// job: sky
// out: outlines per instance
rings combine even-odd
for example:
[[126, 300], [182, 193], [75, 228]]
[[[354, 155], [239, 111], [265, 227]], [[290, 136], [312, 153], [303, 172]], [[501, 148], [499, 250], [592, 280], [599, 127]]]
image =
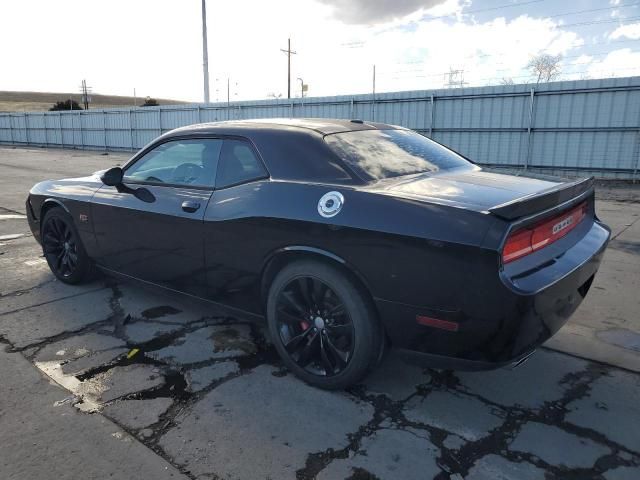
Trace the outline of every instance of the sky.
[[[287, 96], [287, 56], [281, 50], [286, 48], [289, 36], [292, 44], [292, 96], [300, 96], [300, 77], [308, 87], [308, 96], [371, 93], [373, 86], [373, 64], [376, 68], [376, 92], [443, 88], [450, 81], [450, 70], [464, 71], [452, 78], [469, 86], [498, 84], [510, 77], [515, 83], [529, 83], [533, 78], [526, 67], [532, 57], [544, 53], [562, 56], [560, 80], [640, 75], [640, 0], [309, 0], [207, 0], [207, 20], [211, 101], [227, 101], [227, 79], [231, 101]], [[84, 78], [97, 94], [136, 95], [198, 102], [203, 100], [201, 16], [201, 0], [0, 0], [0, 90], [62, 92], [77, 91]]]

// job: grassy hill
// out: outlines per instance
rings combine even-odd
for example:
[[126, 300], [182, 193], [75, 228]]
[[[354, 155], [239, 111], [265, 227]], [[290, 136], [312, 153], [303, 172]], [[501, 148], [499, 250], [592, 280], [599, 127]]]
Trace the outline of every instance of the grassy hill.
[[[71, 98], [81, 104], [81, 95], [77, 93], [24, 92], [6, 91], [0, 91], [0, 111], [45, 111], [52, 107], [55, 102], [59, 101], [63, 101]], [[95, 109], [115, 107], [128, 107], [134, 105], [134, 98], [127, 96], [92, 94], [92, 101], [90, 104], [90, 109]], [[188, 102], [156, 98], [161, 105], [180, 104], [190, 103]], [[137, 97], [137, 104], [139, 107], [146, 97]]]

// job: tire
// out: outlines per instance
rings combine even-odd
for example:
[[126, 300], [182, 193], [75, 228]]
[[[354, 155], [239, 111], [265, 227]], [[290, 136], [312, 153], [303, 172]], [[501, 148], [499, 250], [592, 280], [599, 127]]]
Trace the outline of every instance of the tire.
[[324, 263], [312, 260], [300, 260], [287, 265], [276, 275], [270, 287], [267, 299], [267, 320], [273, 343], [284, 363], [293, 373], [307, 383], [320, 388], [329, 390], [344, 389], [360, 381], [369, 370], [376, 365], [383, 343], [383, 335], [370, 301], [357, 285], [338, 269]]
[[61, 281], [68, 284], [77, 284], [88, 280], [91, 276], [93, 268], [91, 260], [87, 254], [71, 216], [61, 208], [55, 207], [46, 211], [42, 224], [42, 245], [45, 258], [53, 274]]

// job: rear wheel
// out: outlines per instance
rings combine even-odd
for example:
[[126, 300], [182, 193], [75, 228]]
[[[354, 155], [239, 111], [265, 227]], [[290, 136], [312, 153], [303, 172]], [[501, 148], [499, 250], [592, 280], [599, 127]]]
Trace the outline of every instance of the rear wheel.
[[317, 387], [328, 389], [343, 389], [359, 381], [376, 362], [381, 348], [382, 336], [369, 300], [351, 280], [339, 270], [320, 262], [304, 260], [295, 262], [283, 268], [275, 278], [270, 289], [267, 302], [267, 316], [271, 336], [277, 350], [287, 367], [303, 380]]
[[77, 284], [89, 278], [92, 268], [91, 259], [87, 256], [71, 217], [63, 210], [57, 207], [48, 210], [44, 216], [42, 227], [42, 244], [45, 257], [51, 270], [58, 279], [69, 284]]

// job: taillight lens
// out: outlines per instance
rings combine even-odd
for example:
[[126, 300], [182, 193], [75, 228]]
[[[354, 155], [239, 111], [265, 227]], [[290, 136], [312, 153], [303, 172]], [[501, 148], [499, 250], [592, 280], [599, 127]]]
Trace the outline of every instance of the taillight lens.
[[578, 225], [582, 221], [586, 214], [587, 206], [586, 202], [568, 212], [562, 214], [533, 226], [523, 229], [518, 230], [510, 234], [503, 249], [503, 263], [508, 263], [540, 249], [558, 240], [566, 235]]

